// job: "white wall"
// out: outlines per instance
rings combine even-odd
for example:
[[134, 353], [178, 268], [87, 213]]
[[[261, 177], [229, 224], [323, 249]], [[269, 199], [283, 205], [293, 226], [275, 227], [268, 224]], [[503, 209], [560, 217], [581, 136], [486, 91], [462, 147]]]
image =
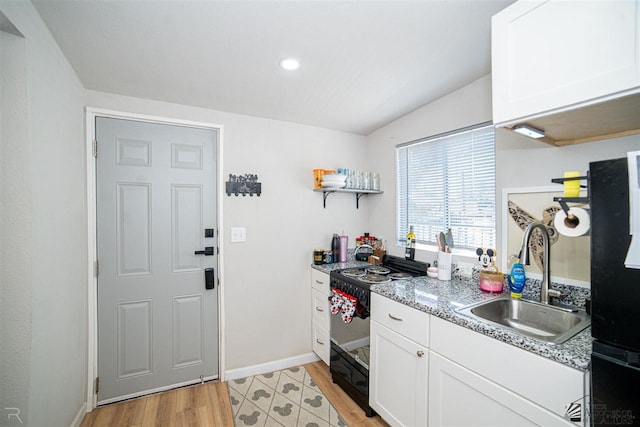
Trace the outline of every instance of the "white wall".
[[[375, 232], [389, 236], [391, 251], [401, 255], [402, 248], [394, 247], [396, 219], [395, 145], [491, 120], [491, 79], [488, 75], [399, 119], [367, 136], [369, 168], [381, 171], [385, 194], [370, 203], [369, 228]], [[591, 161], [625, 156], [627, 151], [640, 149], [640, 135], [563, 147], [554, 147], [499, 128], [496, 132], [496, 177], [497, 193], [496, 197], [498, 240], [498, 253], [501, 253], [501, 196], [503, 187], [551, 186], [551, 178], [562, 177], [565, 170], [586, 171]], [[435, 257], [435, 252], [418, 250], [415, 258], [431, 262]], [[476, 262], [472, 257], [466, 260]]]
[[[290, 123], [91, 91], [87, 91], [87, 105], [91, 107], [218, 124], [223, 126], [223, 176], [254, 173], [262, 184], [261, 197], [223, 196], [222, 208], [224, 227], [222, 231], [226, 317], [226, 369], [231, 370], [311, 353], [310, 268], [314, 246], [328, 248], [332, 232], [343, 232], [352, 237], [365, 231], [367, 199], [362, 198], [360, 211], [355, 209], [355, 195], [333, 194], [328, 197], [326, 210], [322, 208], [322, 194], [313, 192], [313, 168], [332, 168], [343, 167], [364, 168], [366, 160], [364, 137], [350, 134]], [[243, 243], [230, 243], [230, 227], [247, 227], [247, 241]]]
[[[501, 224], [504, 212], [500, 209], [502, 205], [502, 188], [552, 186], [551, 179], [563, 177], [564, 171], [580, 171], [585, 174], [589, 167], [589, 162], [624, 157], [628, 151], [640, 150], [640, 135], [636, 135], [606, 140], [563, 147], [555, 147], [514, 133], [500, 128], [496, 133], [496, 182], [498, 190], [496, 199], [497, 209], [497, 223]], [[568, 261], [572, 259], [572, 254], [558, 254]], [[498, 226], [498, 242], [502, 240], [502, 230]], [[583, 244], [587, 244], [589, 239], [583, 239]], [[558, 185], [560, 192], [562, 187]]]
[[[84, 191], [83, 87], [30, 2], [1, 1], [0, 10], [24, 37], [24, 42], [13, 40], [8, 51], [4, 49], [6, 39], [3, 35], [2, 212], [2, 348], [0, 422], [16, 426], [16, 418], [8, 418], [4, 407], [20, 408], [20, 417], [25, 425], [70, 425], [85, 401], [87, 328], [86, 309], [86, 232]], [[22, 66], [22, 75], [5, 80], [4, 72]]]
[[28, 138], [28, 115], [26, 59], [26, 45], [24, 37], [0, 31], [1, 114], [0, 129], [0, 235], [0, 410], [0, 426], [7, 418], [5, 407], [28, 411], [28, 403], [30, 373], [32, 270], [31, 195], [29, 153], [29, 145], [24, 143]]
[[[396, 246], [396, 155], [395, 146], [402, 143], [484, 122], [491, 121], [491, 95], [490, 76], [486, 76], [401, 118], [377, 130], [367, 137], [369, 168], [380, 172], [384, 194], [370, 202], [369, 221], [370, 229], [385, 236], [388, 240], [388, 249], [391, 254], [403, 256], [403, 248]], [[416, 259], [433, 263], [436, 251], [416, 250]]]

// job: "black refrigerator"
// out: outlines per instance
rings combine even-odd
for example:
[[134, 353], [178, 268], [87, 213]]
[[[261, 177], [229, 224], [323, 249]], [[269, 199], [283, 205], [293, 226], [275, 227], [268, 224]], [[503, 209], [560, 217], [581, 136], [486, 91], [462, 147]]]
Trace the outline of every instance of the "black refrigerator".
[[[630, 192], [638, 191], [640, 182], [629, 182], [629, 159], [625, 158], [590, 163], [589, 176], [589, 189], [591, 200], [591, 323], [593, 342], [591, 362], [591, 426], [640, 425], [640, 269], [628, 268], [625, 263], [631, 240], [630, 231], [630, 212], [637, 208], [630, 209]], [[634, 223], [633, 228], [638, 228]]]

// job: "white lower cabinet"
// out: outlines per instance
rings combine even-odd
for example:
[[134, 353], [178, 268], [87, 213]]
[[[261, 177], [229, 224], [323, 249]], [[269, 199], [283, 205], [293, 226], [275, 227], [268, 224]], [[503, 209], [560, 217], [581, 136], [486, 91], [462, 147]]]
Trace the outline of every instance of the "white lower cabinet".
[[330, 354], [330, 338], [328, 329], [322, 327], [316, 322], [312, 322], [312, 347], [314, 352], [329, 366]]
[[[582, 426], [584, 421], [585, 373], [462, 327], [436, 317], [431, 318], [429, 384], [429, 426], [436, 426]], [[574, 408], [580, 420], [572, 422], [565, 418], [567, 408]]]
[[545, 426], [566, 425], [567, 421], [539, 406], [434, 352], [430, 352], [429, 381], [429, 426], [488, 426], [492, 427]]
[[[429, 353], [424, 338], [428, 338], [429, 315], [380, 296], [373, 293], [372, 298], [371, 347], [370, 360], [370, 405], [390, 426], [408, 426], [415, 427], [427, 425], [427, 410]], [[404, 336], [400, 332], [409, 335]]]
[[[390, 426], [422, 427], [505, 426], [583, 426], [585, 402], [585, 373], [500, 341], [376, 294], [372, 294], [371, 304], [370, 405]], [[572, 413], [573, 422], [566, 415], [567, 411]]]
[[311, 303], [312, 317], [312, 347], [314, 352], [328, 365], [330, 352], [330, 320], [329, 303], [328, 298], [330, 294], [330, 275], [312, 268], [311, 273], [312, 299]]

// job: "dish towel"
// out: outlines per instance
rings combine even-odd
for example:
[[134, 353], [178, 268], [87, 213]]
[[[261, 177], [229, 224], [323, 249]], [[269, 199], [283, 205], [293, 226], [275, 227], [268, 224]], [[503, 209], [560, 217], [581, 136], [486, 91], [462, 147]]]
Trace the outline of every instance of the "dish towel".
[[347, 293], [336, 288], [332, 288], [332, 295], [330, 301], [330, 312], [335, 315], [340, 314], [344, 323], [351, 323], [354, 314], [357, 310], [358, 302], [357, 298]]

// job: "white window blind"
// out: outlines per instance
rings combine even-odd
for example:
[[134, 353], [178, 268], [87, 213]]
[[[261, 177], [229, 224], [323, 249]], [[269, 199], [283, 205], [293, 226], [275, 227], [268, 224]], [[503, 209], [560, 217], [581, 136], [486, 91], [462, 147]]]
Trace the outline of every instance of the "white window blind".
[[455, 248], [474, 249], [478, 247], [496, 248], [495, 191], [495, 153], [494, 130], [491, 123], [479, 125], [397, 146], [397, 181], [398, 185], [397, 214], [397, 240], [404, 243], [410, 225], [414, 226], [417, 243], [436, 244], [436, 234], [452, 229]]

